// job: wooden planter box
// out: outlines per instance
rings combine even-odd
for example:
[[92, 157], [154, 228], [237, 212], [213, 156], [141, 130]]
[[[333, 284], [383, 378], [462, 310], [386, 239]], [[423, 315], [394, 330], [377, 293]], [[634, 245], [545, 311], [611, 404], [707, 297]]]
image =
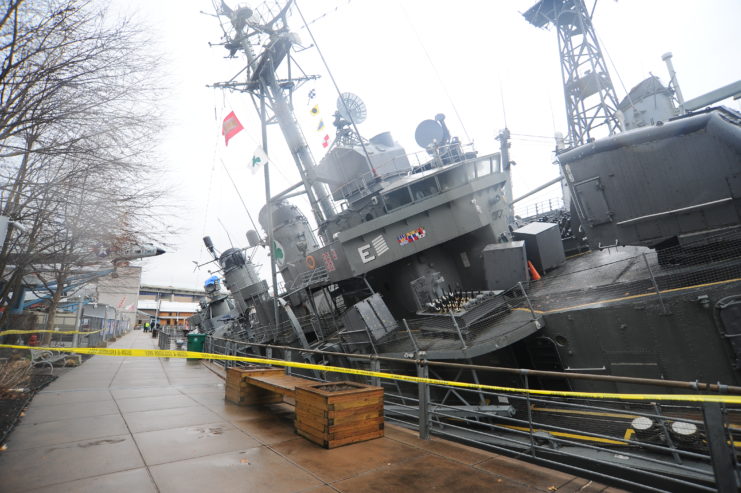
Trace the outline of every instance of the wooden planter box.
[[251, 405], [277, 403], [282, 402], [283, 397], [281, 394], [257, 387], [247, 382], [247, 377], [251, 376], [268, 375], [280, 375], [285, 373], [283, 369], [279, 369], [262, 367], [256, 367], [252, 368], [228, 368], [226, 375], [226, 387], [225, 396], [226, 400], [238, 405]]
[[296, 387], [295, 394], [296, 405], [295, 418], [295, 428], [298, 434], [325, 448], [332, 448], [357, 442], [382, 437], [384, 433], [383, 402], [383, 388], [348, 381], [310, 384]]

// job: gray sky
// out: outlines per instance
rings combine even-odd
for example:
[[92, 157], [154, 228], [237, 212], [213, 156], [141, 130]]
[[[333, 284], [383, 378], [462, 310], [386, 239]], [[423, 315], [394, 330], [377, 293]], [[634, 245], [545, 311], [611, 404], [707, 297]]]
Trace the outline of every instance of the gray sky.
[[[410, 152], [422, 151], [413, 140], [417, 123], [445, 112], [450, 130], [464, 142], [473, 141], [480, 154], [498, 151], [494, 136], [506, 125], [513, 134], [511, 153], [517, 164], [513, 174], [515, 197], [558, 175], [552, 155], [554, 130], [567, 133], [555, 31], [533, 28], [521, 15], [535, 0], [460, 0], [456, 2], [429, 0], [298, 0], [309, 25], [342, 91], [357, 93], [367, 103], [368, 119], [359, 129], [366, 138], [388, 130]], [[254, 219], [265, 200], [262, 176], [252, 176], [247, 167], [260, 137], [259, 121], [248, 96], [209, 89], [205, 85], [231, 78], [243, 67], [243, 59], [226, 59], [223, 47], [208, 47], [220, 41], [221, 32], [209, 1], [141, 0], [115, 0], [114, 9], [133, 13], [149, 24], [157, 45], [152, 48], [165, 54], [171, 87], [167, 99], [161, 103], [170, 121], [159, 150], [173, 186], [171, 199], [179, 208], [171, 223], [183, 231], [167, 254], [144, 262], [143, 283], [199, 288], [210, 275], [205, 268], [194, 272], [194, 261], [209, 261], [201, 240], [204, 234], [211, 235], [218, 250], [233, 246], [246, 246], [245, 231], [253, 228], [223, 167], [228, 168]], [[631, 0], [599, 1], [594, 22], [619, 99], [651, 73], [668, 80], [661, 54], [671, 50], [679, 81], [686, 100], [741, 78], [740, 30], [741, 0]], [[317, 161], [323, 156], [322, 134], [315, 131], [317, 119], [308, 113], [307, 94], [313, 87], [331, 137], [331, 118], [337, 96], [313, 48], [295, 55], [305, 72], [323, 76], [297, 90], [294, 101], [297, 118]], [[269, 132], [269, 152], [275, 164], [271, 177], [274, 192], [298, 182], [298, 175], [277, 126]], [[221, 120], [233, 110], [246, 128], [225, 147], [221, 133]], [[307, 47], [312, 41], [296, 15], [290, 23]], [[532, 200], [539, 201], [558, 195], [553, 188]], [[267, 263], [264, 250], [255, 255], [256, 263]], [[740, 101], [729, 101], [728, 105], [741, 111]]]

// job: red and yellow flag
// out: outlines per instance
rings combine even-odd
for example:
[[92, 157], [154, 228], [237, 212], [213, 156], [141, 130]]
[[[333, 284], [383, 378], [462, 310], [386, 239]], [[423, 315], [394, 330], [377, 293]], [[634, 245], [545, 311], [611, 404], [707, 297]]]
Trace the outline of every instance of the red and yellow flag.
[[222, 129], [222, 134], [225, 139], [225, 145], [228, 145], [229, 140], [238, 133], [244, 128], [238, 119], [233, 111], [227, 115], [223, 122]]

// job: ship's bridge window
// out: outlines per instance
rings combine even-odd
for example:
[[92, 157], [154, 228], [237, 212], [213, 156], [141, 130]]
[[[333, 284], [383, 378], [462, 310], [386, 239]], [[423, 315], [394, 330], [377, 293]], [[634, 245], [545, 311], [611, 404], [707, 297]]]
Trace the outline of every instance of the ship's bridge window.
[[408, 204], [412, 202], [412, 198], [408, 187], [402, 187], [398, 189], [383, 195], [383, 198], [387, 212], [398, 208]]
[[475, 163], [473, 162], [469, 162], [462, 165], [465, 170], [466, 178], [468, 182], [475, 180], [476, 176]]
[[435, 177], [431, 177], [412, 184], [411, 183], [410, 187], [412, 195], [415, 201], [420, 200], [435, 194], [439, 192], [437, 184]]
[[475, 162], [476, 176], [479, 177], [485, 176], [493, 172], [494, 161], [490, 159], [480, 159]]
[[441, 191], [446, 191], [462, 185], [466, 183], [466, 173], [463, 167], [459, 166], [437, 175], [440, 185]]

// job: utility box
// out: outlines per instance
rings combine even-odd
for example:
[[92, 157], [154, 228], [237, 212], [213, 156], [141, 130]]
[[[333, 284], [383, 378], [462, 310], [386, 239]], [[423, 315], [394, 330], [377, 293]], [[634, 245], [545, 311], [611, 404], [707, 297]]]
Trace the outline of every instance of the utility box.
[[536, 269], [541, 274], [558, 266], [565, 262], [565, 255], [558, 224], [541, 222], [533, 222], [518, 229], [513, 232], [513, 239], [524, 241], [527, 255], [527, 259], [531, 261]]
[[487, 245], [482, 251], [486, 283], [487, 290], [509, 290], [519, 282], [525, 282], [529, 279], [528, 274], [525, 241], [515, 241], [511, 242], [494, 244]]

